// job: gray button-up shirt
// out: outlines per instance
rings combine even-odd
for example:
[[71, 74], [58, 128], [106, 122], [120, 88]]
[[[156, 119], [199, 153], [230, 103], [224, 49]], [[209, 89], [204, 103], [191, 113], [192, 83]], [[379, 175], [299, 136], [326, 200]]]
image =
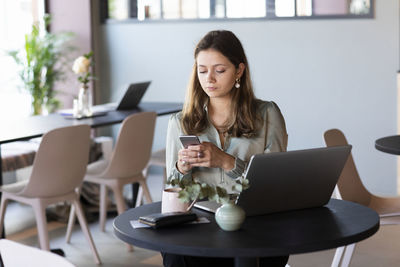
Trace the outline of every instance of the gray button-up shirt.
[[177, 170], [176, 165], [178, 158], [178, 151], [183, 148], [179, 136], [184, 134], [181, 125], [181, 121], [182, 113], [180, 112], [171, 115], [168, 126], [166, 146], [166, 166], [168, 179], [175, 178], [183, 179], [191, 177], [198, 181], [206, 183], [210, 185], [224, 187], [228, 192], [232, 192], [232, 187], [235, 183], [235, 179], [242, 175], [252, 155], [261, 153], [278, 152], [286, 151], [288, 137], [284, 119], [277, 105], [273, 102], [265, 102], [259, 106], [259, 110], [262, 114], [263, 120], [263, 125], [256, 136], [250, 138], [242, 137], [232, 137], [228, 135], [225, 138], [224, 147], [221, 147], [219, 135], [215, 127], [210, 123], [209, 127], [202, 134], [198, 136], [201, 141], [211, 142], [227, 153], [235, 157], [235, 167], [231, 170], [227, 172], [220, 168], [195, 167], [188, 173], [184, 175]]

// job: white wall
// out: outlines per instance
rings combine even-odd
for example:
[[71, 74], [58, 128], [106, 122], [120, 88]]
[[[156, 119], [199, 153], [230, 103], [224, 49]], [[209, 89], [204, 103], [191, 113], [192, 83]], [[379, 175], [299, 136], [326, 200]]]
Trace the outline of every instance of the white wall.
[[[219, 29], [232, 30], [242, 42], [247, 53], [251, 68], [256, 94], [259, 98], [275, 101], [280, 107], [285, 117], [289, 135], [289, 150], [324, 146], [322, 135], [325, 130], [335, 127], [342, 129], [353, 146], [353, 154], [361, 176], [367, 187], [375, 193], [388, 194], [396, 194], [396, 157], [378, 151], [373, 147], [376, 138], [396, 133], [396, 75], [399, 59], [399, 2], [394, 0], [376, 1], [376, 19], [264, 21], [230, 21], [121, 23], [107, 24], [101, 27], [101, 68], [100, 83], [102, 87], [103, 101], [117, 101], [129, 83], [138, 81], [153, 80], [152, 84], [143, 101], [183, 101], [186, 87], [193, 62], [192, 54], [196, 43], [208, 30]], [[154, 148], [164, 147], [167, 122], [167, 118], [158, 118]]]

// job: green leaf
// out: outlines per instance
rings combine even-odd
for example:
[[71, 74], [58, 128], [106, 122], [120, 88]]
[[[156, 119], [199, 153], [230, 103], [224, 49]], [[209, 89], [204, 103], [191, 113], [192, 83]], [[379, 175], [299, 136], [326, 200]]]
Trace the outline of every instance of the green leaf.
[[243, 186], [240, 184], [235, 184], [232, 188], [232, 190], [238, 192], [242, 192], [243, 190]]
[[190, 202], [191, 198], [190, 199], [190, 194], [184, 189], [180, 191], [179, 192], [178, 197], [181, 201], [186, 202]]
[[[174, 178], [170, 177], [166, 183], [173, 186], [177, 186], [182, 189], [179, 193], [179, 197], [182, 201], [187, 202], [192, 201], [196, 199], [202, 199], [207, 198], [211, 201], [215, 201], [223, 204], [226, 203], [231, 202], [231, 194], [230, 196], [227, 191], [224, 187], [210, 185], [206, 183], [196, 181], [189, 177], [185, 177], [184, 179], [180, 180], [178, 178]], [[233, 196], [237, 195], [241, 192], [249, 187], [249, 180], [242, 178], [236, 179], [236, 184], [232, 186], [232, 190], [237, 193], [232, 195]]]
[[93, 55], [93, 51], [88, 52], [90, 53], [84, 54], [84, 56], [85, 58], [90, 59]]
[[17, 51], [9, 51], [8, 53], [14, 60], [17, 64], [19, 69], [18, 74], [25, 88], [32, 95], [32, 106], [35, 114], [39, 113], [44, 104], [51, 111], [60, 106], [60, 102], [55, 98], [56, 94], [53, 88], [56, 81], [61, 80], [65, 65], [64, 58], [67, 58], [67, 52], [71, 51], [72, 47], [66, 44], [72, 37], [73, 33], [49, 33], [46, 29], [52, 19], [47, 13], [44, 17], [45, 29], [43, 34], [40, 33], [40, 27], [32, 24], [31, 32], [25, 35], [24, 47]]

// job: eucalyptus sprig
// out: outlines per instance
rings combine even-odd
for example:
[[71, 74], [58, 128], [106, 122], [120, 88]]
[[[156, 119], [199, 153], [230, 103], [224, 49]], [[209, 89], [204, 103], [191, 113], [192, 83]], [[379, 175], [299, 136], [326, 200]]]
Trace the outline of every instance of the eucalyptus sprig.
[[[217, 202], [223, 204], [227, 203], [231, 201], [231, 197], [225, 188], [219, 186], [215, 186], [202, 182], [200, 182], [190, 178], [179, 180], [179, 178], [173, 178], [166, 183], [172, 186], [181, 188], [181, 191], [179, 191], [179, 199], [184, 202], [190, 202], [195, 200], [200, 199], [208, 198], [208, 200]], [[232, 191], [237, 195], [241, 193], [245, 189], [249, 188], [249, 180], [242, 176], [235, 180], [237, 182], [232, 187]]]

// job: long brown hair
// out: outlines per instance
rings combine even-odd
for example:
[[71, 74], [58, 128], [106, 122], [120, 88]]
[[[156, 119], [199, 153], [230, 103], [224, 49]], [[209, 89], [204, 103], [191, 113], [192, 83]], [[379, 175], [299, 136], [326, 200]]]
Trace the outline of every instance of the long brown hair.
[[228, 133], [235, 137], [250, 137], [256, 134], [261, 124], [261, 114], [257, 113], [259, 100], [255, 98], [252, 86], [248, 62], [243, 48], [240, 41], [231, 31], [220, 30], [218, 31], [212, 31], [208, 33], [200, 40], [195, 49], [194, 54], [195, 63], [194, 63], [183, 109], [182, 126], [185, 134], [199, 134], [206, 130], [209, 125], [207, 114], [203, 107], [208, 103], [209, 98], [202, 88], [197, 75], [197, 65], [196, 60], [199, 52], [209, 49], [213, 49], [224, 55], [237, 69], [240, 63], [244, 64], [245, 68], [240, 80], [240, 88], [232, 87], [232, 106], [231, 123], [228, 129]]

